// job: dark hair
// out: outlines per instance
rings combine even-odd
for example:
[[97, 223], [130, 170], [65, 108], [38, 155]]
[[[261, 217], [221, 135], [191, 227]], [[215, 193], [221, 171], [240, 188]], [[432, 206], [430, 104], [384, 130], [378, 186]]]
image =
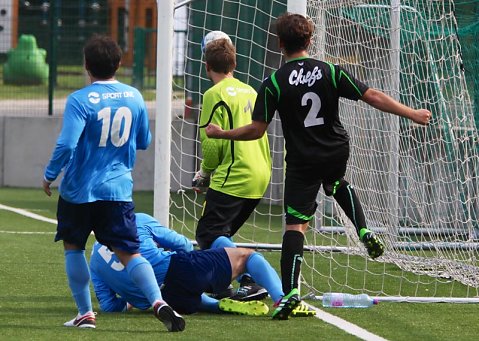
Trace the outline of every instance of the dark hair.
[[88, 40], [83, 49], [86, 69], [88, 70], [93, 77], [100, 79], [108, 79], [114, 76], [119, 67], [122, 55], [121, 49], [115, 41], [111, 37], [102, 35], [94, 35]]
[[222, 38], [222, 39], [213, 40], [207, 44], [205, 51], [205, 60], [213, 71], [219, 73], [227, 74], [235, 69], [236, 65], [236, 50], [233, 44], [226, 39]]
[[277, 35], [284, 48], [285, 52], [289, 54], [307, 49], [311, 41], [311, 39], [314, 29], [314, 25], [312, 21], [299, 14], [295, 14], [287, 12], [277, 18], [276, 23], [276, 29]]

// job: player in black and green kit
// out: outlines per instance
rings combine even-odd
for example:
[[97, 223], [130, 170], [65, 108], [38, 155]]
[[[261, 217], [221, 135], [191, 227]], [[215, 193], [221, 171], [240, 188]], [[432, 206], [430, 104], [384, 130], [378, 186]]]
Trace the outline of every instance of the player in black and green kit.
[[[228, 39], [218, 39], [208, 43], [205, 49], [206, 72], [215, 85], [204, 93], [201, 116], [199, 121], [200, 137], [203, 158], [200, 169], [193, 179], [193, 188], [209, 187], [207, 191], [202, 215], [199, 220], [196, 232], [196, 239], [201, 249], [235, 247], [231, 239], [249, 217], [266, 191], [271, 175], [271, 160], [268, 139], [266, 135], [255, 141], [234, 141], [211, 139], [206, 136], [204, 129], [209, 123], [214, 123], [225, 129], [233, 129], [251, 123], [253, 107], [256, 99], [256, 91], [250, 86], [233, 77], [233, 72], [236, 66], [236, 49]], [[240, 286], [236, 292], [227, 293], [231, 298], [239, 300], [256, 300], [268, 296], [267, 291], [253, 282], [250, 276], [246, 274], [240, 278]], [[216, 297], [221, 298], [224, 294]]]
[[210, 124], [205, 130], [209, 137], [237, 140], [250, 140], [262, 137], [277, 110], [279, 113], [286, 145], [286, 171], [284, 197], [284, 205], [286, 217], [286, 230], [283, 237], [281, 263], [283, 291], [287, 293], [275, 313], [281, 315], [283, 310], [288, 310], [299, 300], [298, 281], [303, 253], [304, 235], [317, 207], [316, 198], [322, 184], [326, 195], [333, 196], [355, 226], [361, 240], [372, 258], [380, 257], [384, 251], [384, 245], [376, 235], [367, 228], [365, 217], [358, 198], [352, 186], [344, 179], [349, 155], [349, 136], [340, 121], [338, 113], [339, 98], [344, 97], [355, 101], [361, 100], [380, 110], [404, 117], [423, 125], [427, 125], [431, 117], [430, 111], [423, 109], [415, 110], [400, 103], [380, 91], [370, 88], [355, 78], [342, 67], [310, 58], [307, 51], [314, 28], [313, 23], [302, 15], [287, 13], [277, 18], [276, 27], [279, 43], [286, 60], [285, 64], [264, 81], [259, 91], [253, 114], [253, 121], [250, 125], [234, 130], [223, 131], [218, 127]]

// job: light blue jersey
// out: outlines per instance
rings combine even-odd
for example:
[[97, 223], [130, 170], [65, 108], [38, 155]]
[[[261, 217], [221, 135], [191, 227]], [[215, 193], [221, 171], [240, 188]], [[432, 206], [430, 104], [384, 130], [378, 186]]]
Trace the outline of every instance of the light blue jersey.
[[135, 162], [137, 149], [146, 149], [151, 141], [147, 111], [143, 98], [139, 91], [132, 87], [117, 81], [98, 81], [71, 94], [67, 99], [63, 121], [63, 126], [51, 159], [45, 170], [45, 179], [49, 181], [55, 180], [63, 169], [64, 174], [59, 191], [62, 198], [71, 203], [86, 203], [100, 200], [111, 201], [132, 201], [132, 194], [133, 182], [131, 173]]
[[[129, 277], [127, 272], [114, 253], [105, 246], [95, 241], [90, 260], [90, 271], [95, 293], [99, 302], [102, 311], [113, 312], [125, 311], [127, 302], [139, 309], [148, 309], [151, 305], [143, 293], [132, 281]], [[170, 256], [177, 251], [189, 252], [193, 250], [193, 246], [187, 238], [161, 225], [152, 217], [143, 213], [136, 213], [136, 219], [138, 234], [140, 241], [140, 252], [151, 264], [155, 273], [156, 278], [159, 285], [163, 283], [170, 261]], [[166, 251], [162, 248], [173, 250], [171, 251]]]

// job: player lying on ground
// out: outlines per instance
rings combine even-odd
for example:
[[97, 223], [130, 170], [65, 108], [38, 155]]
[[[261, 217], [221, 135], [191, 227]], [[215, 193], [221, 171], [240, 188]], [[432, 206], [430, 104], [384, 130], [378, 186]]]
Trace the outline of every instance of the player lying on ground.
[[[258, 301], [242, 302], [225, 299], [219, 301], [204, 294], [204, 292], [215, 292], [226, 289], [233, 279], [247, 270], [259, 284], [266, 288], [277, 306], [272, 319], [287, 319], [292, 310], [297, 306], [297, 301], [284, 297], [279, 276], [261, 254], [247, 248], [220, 248], [201, 251], [192, 251], [192, 245], [186, 238], [162, 226], [152, 217], [146, 214], [137, 213], [137, 229], [140, 242], [140, 253], [152, 264], [158, 284], [161, 288], [163, 299], [176, 311], [183, 314], [191, 314], [199, 311], [214, 312], [224, 311], [249, 315], [265, 315], [269, 308], [263, 303]], [[124, 268], [115, 255], [104, 245], [95, 242], [90, 261], [91, 276], [96, 294], [103, 311], [127, 311], [130, 306], [140, 309], [147, 309], [151, 306], [141, 291], [129, 278]], [[167, 251], [156, 244], [166, 247], [176, 251]]]

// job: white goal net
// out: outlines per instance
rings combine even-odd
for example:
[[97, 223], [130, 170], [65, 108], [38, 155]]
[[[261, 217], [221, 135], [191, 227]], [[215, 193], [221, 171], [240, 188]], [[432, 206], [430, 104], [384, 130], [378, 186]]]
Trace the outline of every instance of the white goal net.
[[[352, 225], [332, 199], [320, 192], [315, 220], [311, 222], [305, 244], [306, 250], [302, 268], [302, 294], [320, 295], [328, 291], [362, 292], [385, 297], [477, 297], [479, 285], [479, 229], [477, 216], [479, 211], [478, 141], [473, 108], [465, 81], [460, 43], [457, 36], [453, 0], [388, 0], [366, 1], [340, 0], [311, 0], [306, 2], [306, 13], [314, 22], [316, 28], [310, 53], [312, 57], [343, 65], [368, 85], [381, 90], [411, 107], [431, 109], [433, 116], [432, 124], [426, 128], [396, 116], [380, 112], [361, 102], [341, 101], [340, 116], [351, 138], [351, 155], [346, 179], [354, 186], [363, 206], [369, 227], [381, 236], [386, 245], [386, 253], [376, 261], [369, 260]], [[203, 93], [213, 84], [206, 78], [200, 47], [202, 37], [211, 30], [222, 30], [228, 34], [237, 48], [238, 66], [234, 76], [256, 88], [266, 76], [283, 63], [274, 32], [274, 19], [287, 10], [287, 1], [235, 0], [229, 1], [199, 0], [186, 2], [187, 47], [184, 53], [184, 77], [175, 84], [173, 103], [185, 108], [172, 121], [171, 157], [170, 226], [192, 238], [201, 212], [204, 197], [191, 191], [191, 180], [201, 160], [197, 122]], [[234, 238], [237, 244], [277, 251], [280, 247], [283, 228], [282, 190], [284, 169], [284, 150], [280, 122], [273, 121], [268, 130], [273, 161], [273, 174], [270, 185], [259, 207]], [[279, 269], [278, 252], [267, 253], [275, 267]]]

